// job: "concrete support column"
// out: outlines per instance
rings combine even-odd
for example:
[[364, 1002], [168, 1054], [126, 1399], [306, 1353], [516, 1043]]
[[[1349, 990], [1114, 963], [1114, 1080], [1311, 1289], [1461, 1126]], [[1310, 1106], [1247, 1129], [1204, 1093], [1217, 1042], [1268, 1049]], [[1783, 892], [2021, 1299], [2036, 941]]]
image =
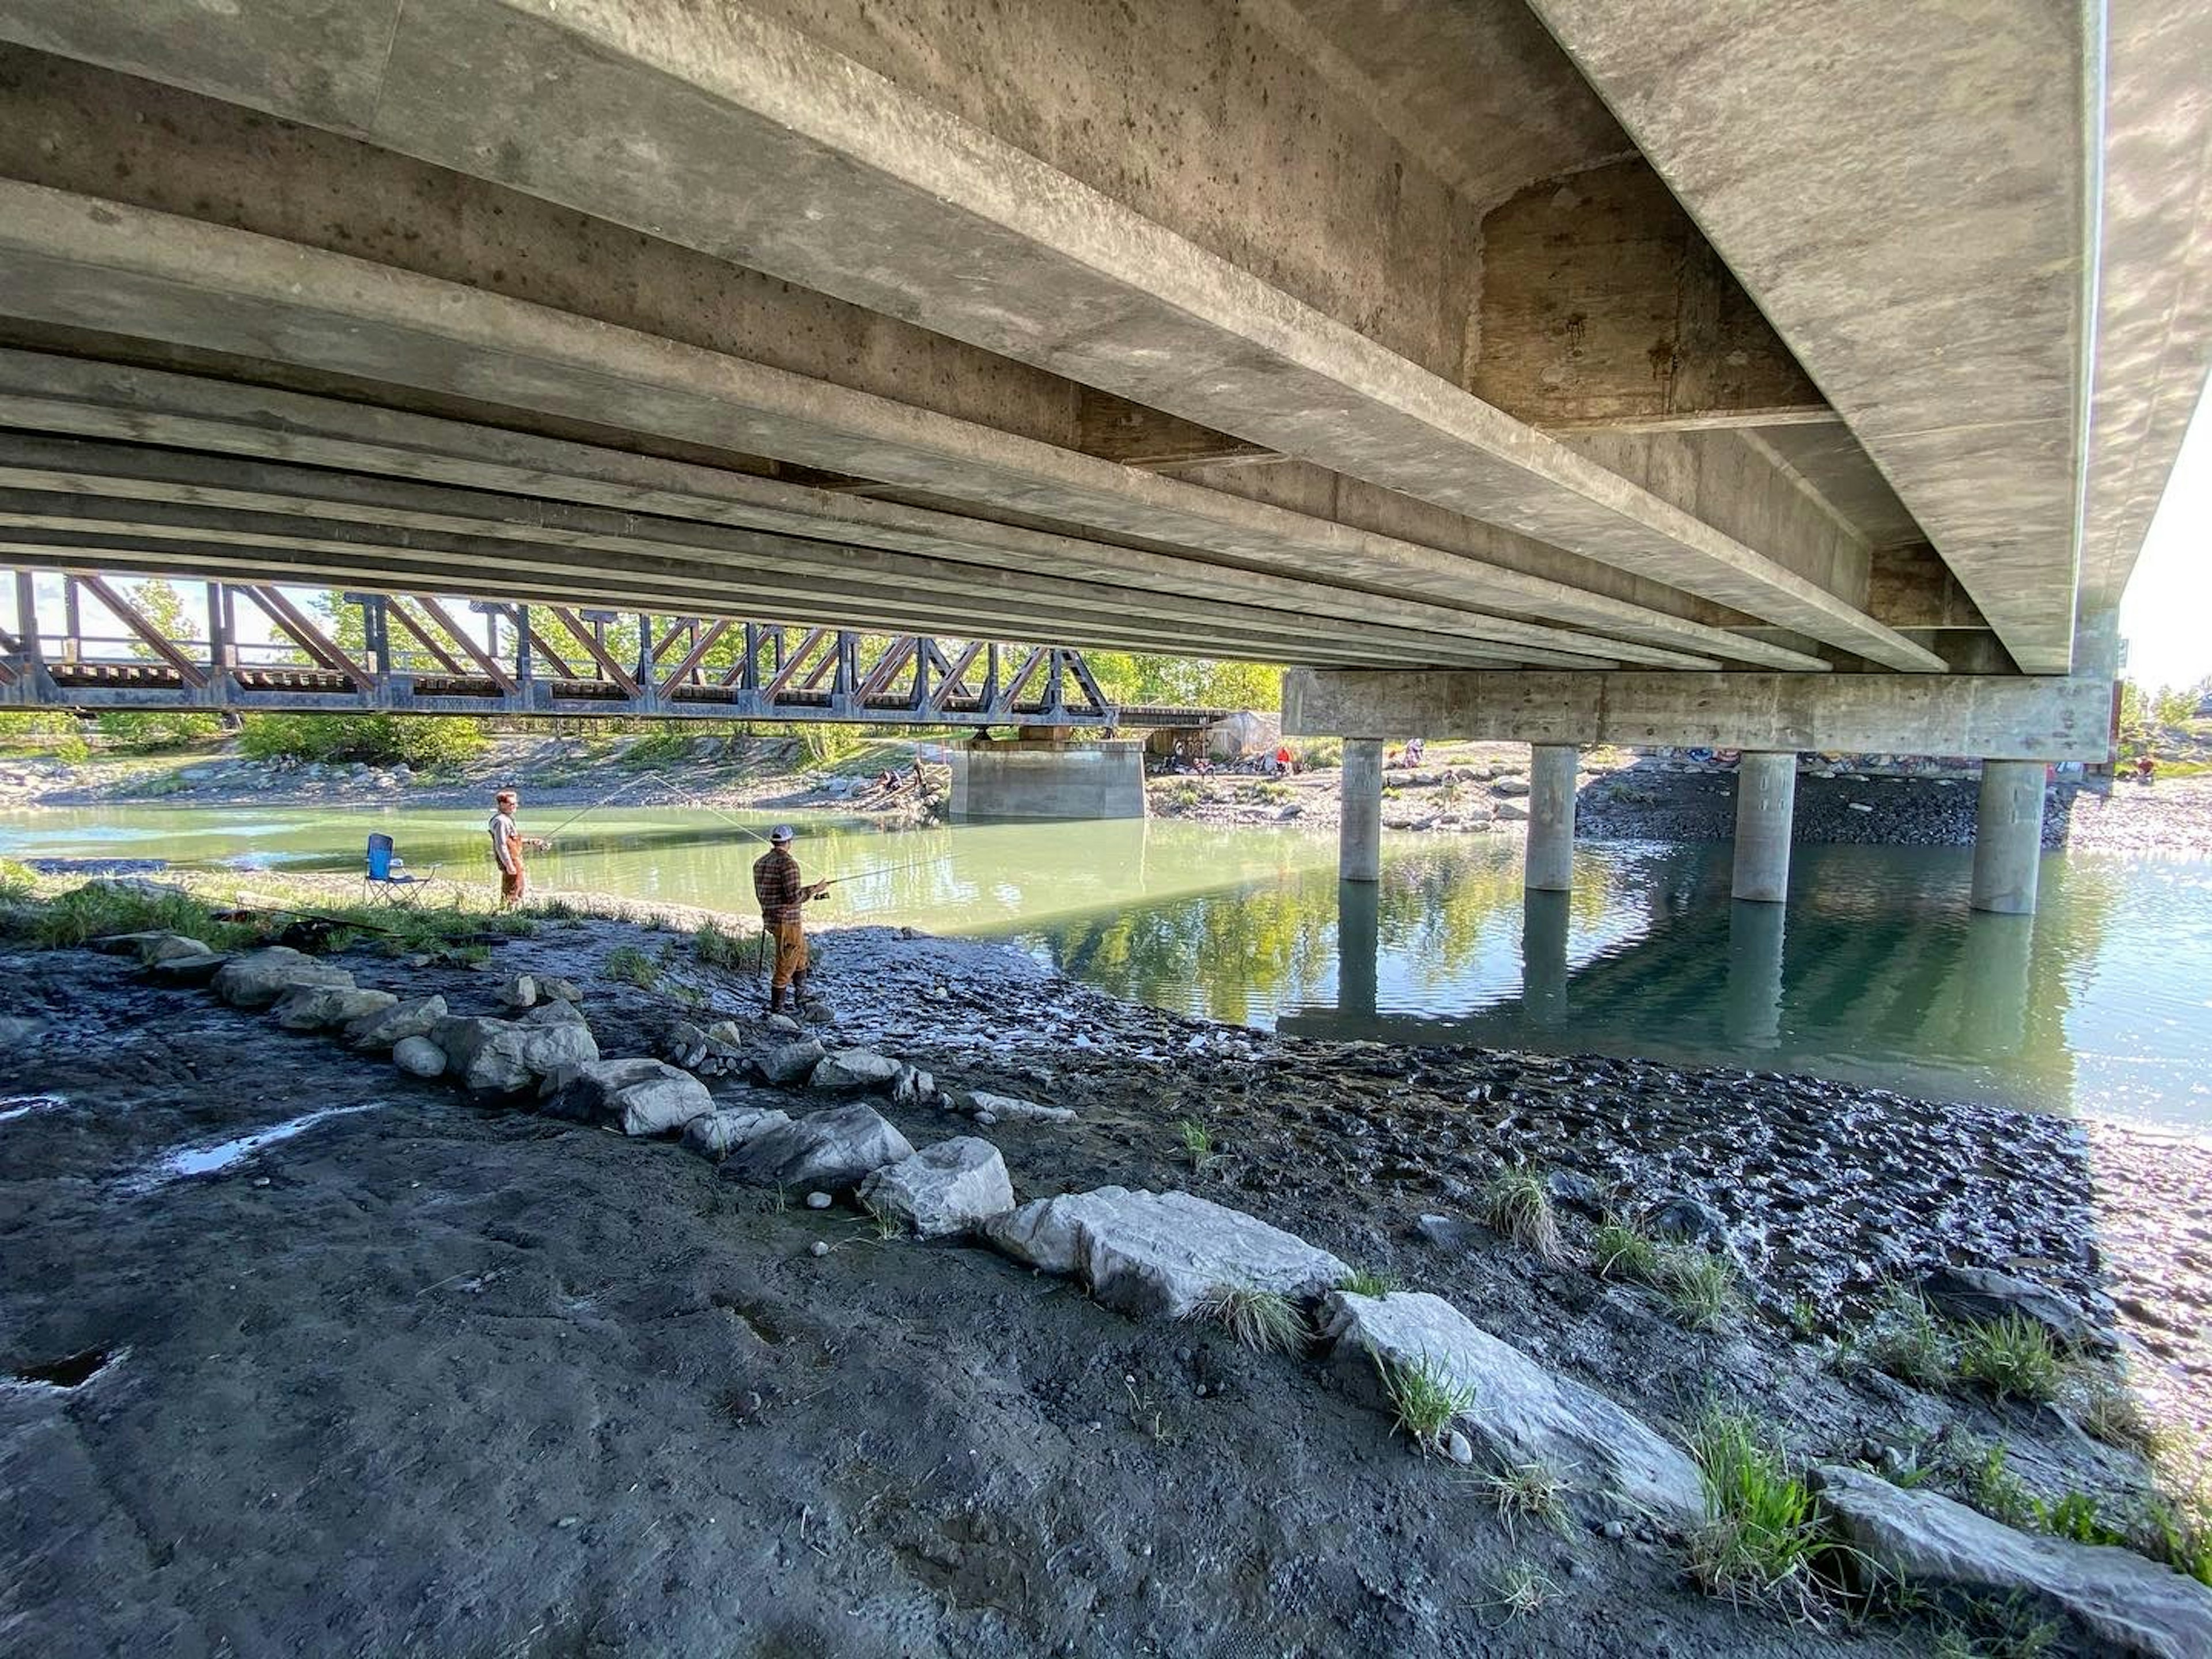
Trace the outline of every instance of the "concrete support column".
[[1739, 900], [1780, 903], [1787, 899], [1796, 770], [1796, 753], [1744, 751], [1741, 756], [1736, 786], [1736, 817], [1733, 862], [1733, 896]]
[[1571, 886], [1578, 749], [1570, 745], [1533, 745], [1531, 754], [1525, 887], [1532, 890], [1566, 892]]
[[1565, 1024], [1568, 1007], [1568, 957], [1570, 897], [1564, 890], [1530, 889], [1524, 892], [1522, 1006], [1525, 1018], [1532, 1026], [1552, 1027]]
[[1371, 1021], [1376, 1014], [1379, 945], [1379, 887], [1372, 881], [1340, 882], [1339, 896], [1337, 1012], [1363, 1021]]
[[1340, 866], [1340, 880], [1370, 883], [1379, 880], [1383, 746], [1381, 739], [1348, 738], [1344, 741], [1341, 764]]
[[1786, 910], [1777, 903], [1741, 902], [1731, 905], [1723, 1028], [1730, 1042], [1748, 1048], [1771, 1049], [1778, 1045], [1781, 1025]]
[[2010, 915], [2033, 915], [2036, 903], [2045, 802], [2045, 764], [2040, 761], [1985, 760], [1983, 763], [1974, 850], [1971, 904], [1974, 909]]

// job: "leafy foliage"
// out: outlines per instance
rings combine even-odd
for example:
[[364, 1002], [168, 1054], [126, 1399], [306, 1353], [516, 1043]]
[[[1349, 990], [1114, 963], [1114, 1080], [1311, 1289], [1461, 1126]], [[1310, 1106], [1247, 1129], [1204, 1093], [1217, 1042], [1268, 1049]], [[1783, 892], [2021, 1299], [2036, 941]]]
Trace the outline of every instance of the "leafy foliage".
[[1705, 1479], [1708, 1521], [1691, 1540], [1690, 1572], [1701, 1589], [1735, 1603], [1768, 1603], [1806, 1618], [1814, 1617], [1839, 1588], [1840, 1577], [1830, 1563], [1835, 1549], [1820, 1523], [1814, 1496], [1749, 1415], [1716, 1408], [1706, 1411], [1693, 1427], [1689, 1446]]
[[459, 764], [481, 752], [487, 742], [483, 724], [471, 718], [272, 713], [246, 716], [238, 746], [249, 758], [307, 763], [358, 763], [374, 765], [404, 764], [419, 770]]
[[118, 746], [132, 750], [152, 750], [179, 747], [217, 737], [223, 728], [221, 718], [216, 714], [181, 711], [109, 712], [99, 714], [96, 723], [101, 736]]

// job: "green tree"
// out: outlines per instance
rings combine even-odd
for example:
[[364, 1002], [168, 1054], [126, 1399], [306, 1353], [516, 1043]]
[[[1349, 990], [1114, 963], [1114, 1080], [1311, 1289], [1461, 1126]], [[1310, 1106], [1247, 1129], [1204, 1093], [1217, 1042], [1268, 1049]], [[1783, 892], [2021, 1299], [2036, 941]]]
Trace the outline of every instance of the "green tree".
[[[141, 580], [125, 596], [157, 631], [173, 642], [190, 637], [194, 631], [187, 625], [183, 601], [174, 587], [165, 579], [155, 577]], [[134, 635], [128, 646], [131, 655], [142, 659], [153, 659], [157, 653]]]

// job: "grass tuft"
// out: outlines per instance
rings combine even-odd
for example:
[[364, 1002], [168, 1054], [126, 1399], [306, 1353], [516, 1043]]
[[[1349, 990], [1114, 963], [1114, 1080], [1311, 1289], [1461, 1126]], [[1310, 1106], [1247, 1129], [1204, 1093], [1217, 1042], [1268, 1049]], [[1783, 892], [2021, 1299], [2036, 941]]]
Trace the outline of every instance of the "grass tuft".
[[1399, 1283], [1393, 1276], [1355, 1268], [1337, 1288], [1344, 1293], [1379, 1298], [1390, 1294], [1401, 1288]]
[[621, 945], [609, 951], [601, 964], [601, 970], [605, 978], [648, 991], [657, 988], [660, 977], [660, 969], [644, 952], [633, 946]]
[[1841, 1590], [1841, 1580], [1831, 1564], [1837, 1549], [1819, 1522], [1814, 1496], [1751, 1415], [1713, 1407], [1699, 1418], [1691, 1431], [1690, 1449], [1704, 1476], [1708, 1520], [1690, 1541], [1691, 1577], [1708, 1593], [1735, 1604], [1771, 1606], [1797, 1617], [1816, 1620]]
[[1656, 1243], [1634, 1225], [1618, 1220], [1607, 1222], [1597, 1229], [1593, 1240], [1593, 1255], [1598, 1276], [1650, 1284], [1656, 1281], [1659, 1269], [1659, 1249]]
[[1726, 1257], [1688, 1244], [1666, 1249], [1660, 1257], [1658, 1286], [1678, 1321], [1692, 1330], [1711, 1331], [1724, 1326], [1740, 1310], [1742, 1299], [1735, 1264]]
[[1533, 1170], [1504, 1170], [1492, 1178], [1480, 1194], [1482, 1217], [1492, 1229], [1547, 1261], [1556, 1261], [1561, 1255], [1560, 1233], [1543, 1176]]
[[2085, 1362], [2069, 1368], [2065, 1384], [2068, 1399], [2083, 1431], [2105, 1443], [2136, 1451], [2154, 1458], [2167, 1449], [2172, 1440], [2167, 1431], [2154, 1421], [2124, 1377], [2112, 1370]]
[[1206, 1125], [1198, 1119], [1187, 1117], [1178, 1121], [1176, 1128], [1183, 1152], [1194, 1172], [1202, 1172], [1216, 1156], [1211, 1133]]
[[694, 934], [693, 949], [696, 959], [703, 966], [732, 971], [750, 969], [759, 954], [757, 943], [710, 921], [702, 924]]
[[1530, 1562], [1516, 1562], [1501, 1571], [1493, 1585], [1493, 1595], [1480, 1606], [1501, 1611], [1506, 1624], [1536, 1613], [1559, 1597], [1559, 1585]]
[[1522, 1521], [1543, 1524], [1564, 1534], [1568, 1519], [1564, 1500], [1568, 1484], [1540, 1462], [1516, 1465], [1487, 1478], [1484, 1486], [1510, 1536], [1517, 1537], [1517, 1528]]
[[1393, 1363], [1376, 1356], [1375, 1363], [1398, 1431], [1406, 1433], [1425, 1453], [1440, 1453], [1455, 1419], [1473, 1406], [1474, 1396], [1473, 1388], [1454, 1382], [1443, 1369], [1425, 1356], [1412, 1363]]
[[1856, 1346], [1858, 1352], [1872, 1365], [1901, 1380], [1926, 1389], [1947, 1386], [1956, 1372], [1955, 1346], [1942, 1322], [1917, 1289], [1894, 1282], [1887, 1288], [1869, 1325]]
[[2000, 1401], [2014, 1397], [2037, 1404], [2052, 1403], [2058, 1396], [2062, 1373], [2061, 1358], [2055, 1340], [2043, 1325], [2017, 1313], [1966, 1325], [1960, 1340], [1957, 1365], [1961, 1377], [1986, 1385]]
[[1256, 1352], [1298, 1353], [1310, 1340], [1311, 1333], [1302, 1312], [1283, 1293], [1243, 1285], [1222, 1285], [1209, 1290], [1185, 1316], [1192, 1321], [1218, 1325], [1242, 1346]]

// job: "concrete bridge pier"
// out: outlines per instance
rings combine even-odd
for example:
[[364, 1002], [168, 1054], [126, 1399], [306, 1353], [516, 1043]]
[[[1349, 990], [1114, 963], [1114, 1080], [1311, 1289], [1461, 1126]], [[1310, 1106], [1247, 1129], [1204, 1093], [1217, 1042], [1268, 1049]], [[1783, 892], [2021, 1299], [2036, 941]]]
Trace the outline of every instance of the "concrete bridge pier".
[[1531, 749], [1529, 810], [1524, 884], [1530, 890], [1564, 893], [1571, 890], [1578, 749], [1572, 745], [1535, 744]]
[[1568, 1011], [1570, 896], [1565, 890], [1529, 888], [1524, 891], [1522, 1006], [1525, 1016], [1533, 1025], [1549, 1027], [1565, 1024]]
[[1736, 819], [1734, 846], [1732, 894], [1736, 900], [1781, 903], [1787, 900], [1797, 755], [1792, 752], [1742, 752], [1736, 782]]
[[1146, 817], [1142, 742], [1129, 740], [1079, 742], [1027, 736], [1012, 742], [977, 738], [951, 750], [952, 784], [951, 811], [953, 817], [1060, 820], [1137, 818]]
[[1340, 792], [1340, 876], [1343, 882], [1374, 883], [1379, 879], [1383, 744], [1381, 739], [1346, 738], [1342, 748]]
[[1370, 1020], [1376, 1013], [1379, 945], [1379, 890], [1372, 880], [1340, 883], [1338, 928], [1337, 1012]]
[[1983, 763], [1974, 848], [1971, 903], [1973, 909], [2007, 915], [2031, 915], [2036, 908], [2045, 791], [2045, 763], [2040, 761], [1985, 760]]
[[1748, 1047], [1771, 1049], [1778, 1046], [1780, 1036], [1786, 911], [1780, 904], [1763, 902], [1736, 902], [1730, 909], [1723, 1029], [1731, 1042]]

